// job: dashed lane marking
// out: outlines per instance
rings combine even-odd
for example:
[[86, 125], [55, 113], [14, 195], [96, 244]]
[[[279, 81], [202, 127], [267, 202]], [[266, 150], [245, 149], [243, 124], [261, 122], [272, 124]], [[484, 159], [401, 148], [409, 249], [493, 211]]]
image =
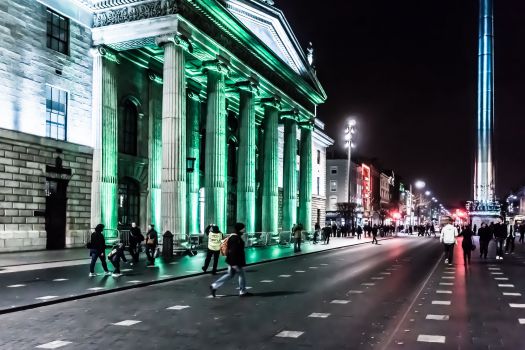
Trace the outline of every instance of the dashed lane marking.
[[214, 297], [211, 295], [204, 297], [207, 299], [221, 298], [227, 296], [225, 295], [218, 294]]
[[262, 280], [259, 282], [264, 283], [271, 283], [274, 281], [272, 280]]
[[35, 298], [37, 300], [48, 300], [59, 297], [57, 296], [45, 296], [41, 297]]
[[364, 292], [360, 290], [351, 290], [347, 292], [349, 293], [347, 294], [361, 294]]
[[509, 306], [512, 308], [525, 308], [525, 304], [511, 303], [509, 303]]
[[503, 272], [491, 272], [492, 275], [503, 275]]
[[432, 300], [432, 304], [435, 305], [451, 305], [451, 301], [434, 300], [433, 302]]
[[498, 267], [489, 267], [488, 270], [500, 270], [500, 268]]
[[440, 282], [439, 285], [448, 286], [453, 286], [454, 284], [455, 283], [447, 282]]
[[7, 288], [17, 288], [24, 287], [27, 285], [23, 284], [15, 284], [13, 285], [8, 285]]
[[417, 339], [418, 342], [438, 343], [442, 343], [444, 344], [446, 340], [446, 338], [445, 336], [435, 335], [419, 335]]
[[127, 283], [139, 283], [142, 281], [138, 280], [133, 280], [131, 281], [127, 281]]
[[72, 344], [72, 342], [59, 340], [57, 340], [48, 343], [36, 346], [36, 348], [45, 349], [56, 349], [67, 345]]
[[286, 331], [282, 331], [276, 335], [276, 337], [291, 338], [297, 338], [301, 336], [304, 332], [300, 331], [290, 331], [284, 330]]
[[525, 318], [522, 318], [518, 319], [519, 323], [520, 324], [525, 324]]
[[297, 270], [294, 272], [299, 273], [305, 273], [305, 271], [303, 270]]
[[312, 266], [313, 267], [309, 267], [309, 269], [318, 269], [318, 267]]
[[375, 286], [375, 283], [363, 283], [360, 285], [367, 286]]
[[385, 275], [391, 275], [391, 272], [380, 272], [380, 274]]
[[523, 295], [521, 293], [507, 292], [503, 292], [503, 296], [519, 296]]
[[330, 315], [330, 313], [313, 313], [308, 316], [310, 318], [328, 318]]
[[333, 300], [329, 303], [334, 304], [347, 304], [351, 301], [349, 300]]
[[64, 278], [58, 278], [56, 279], [51, 280], [54, 282], [59, 282], [68, 281], [68, 279]]
[[292, 276], [291, 275], [283, 274], [284, 275], [279, 275], [278, 277], [284, 278], [288, 278]]
[[143, 321], [133, 320], [125, 320], [117, 323], [113, 323], [113, 325], [120, 326], [124, 326], [126, 327], [134, 325], [142, 322]]
[[493, 279], [503, 281], [508, 281], [509, 279], [510, 278], [502, 277], [496, 277]]
[[383, 277], [371, 277], [372, 280], [382, 280], [385, 278]]
[[505, 288], [514, 288], [514, 285], [512, 284], [498, 284], [498, 287]]
[[86, 290], [91, 291], [96, 291], [106, 289], [102, 287], [91, 287], [93, 288], [89, 288]]
[[132, 269], [122, 269], [121, 272], [127, 272], [134, 271]]
[[438, 320], [442, 321], [445, 320], [449, 320], [450, 316], [448, 315], [441, 315], [427, 314], [426, 317], [427, 320]]
[[322, 266], [328, 266], [328, 264], [324, 263], [319, 264]]
[[454, 279], [454, 276], [443, 276], [440, 278], [445, 279]]
[[441, 294], [452, 294], [452, 291], [448, 290], [436, 290], [436, 293]]
[[190, 306], [186, 305], [174, 305], [176, 306], [168, 307], [167, 310], [182, 310], [188, 308], [190, 308]]
[[162, 275], [158, 277], [162, 278], [170, 278], [174, 276], [175, 275]]

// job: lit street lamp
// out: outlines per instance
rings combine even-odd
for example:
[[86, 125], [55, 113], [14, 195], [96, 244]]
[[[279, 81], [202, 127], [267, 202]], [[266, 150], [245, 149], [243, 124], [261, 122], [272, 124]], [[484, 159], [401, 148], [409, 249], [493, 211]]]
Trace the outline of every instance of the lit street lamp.
[[354, 135], [356, 131], [355, 125], [356, 127], [356, 122], [354, 119], [350, 119], [347, 124], [345, 131], [345, 145], [347, 148], [347, 156], [348, 160], [347, 164], [348, 186], [348, 203], [351, 204], [351, 151], [355, 146], [352, 141]]

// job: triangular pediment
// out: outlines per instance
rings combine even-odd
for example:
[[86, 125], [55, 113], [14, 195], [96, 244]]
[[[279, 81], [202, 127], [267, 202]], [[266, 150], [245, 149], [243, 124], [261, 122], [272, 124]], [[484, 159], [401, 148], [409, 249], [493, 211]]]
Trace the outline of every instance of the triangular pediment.
[[228, 10], [256, 36], [284, 62], [298, 74], [306, 76], [309, 72], [309, 68], [304, 54], [282, 12], [264, 1], [250, 0], [226, 0], [225, 3]]

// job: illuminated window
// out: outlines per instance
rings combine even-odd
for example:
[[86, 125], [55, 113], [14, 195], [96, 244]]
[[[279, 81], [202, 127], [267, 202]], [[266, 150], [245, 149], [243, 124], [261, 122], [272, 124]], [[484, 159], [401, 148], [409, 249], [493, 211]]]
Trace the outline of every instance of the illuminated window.
[[69, 51], [69, 18], [64, 17], [52, 10], [48, 8], [47, 11], [47, 47], [51, 49], [67, 55]]
[[331, 170], [331, 174], [335, 174], [333, 175], [337, 174], [338, 170], [337, 166], [332, 166], [330, 170]]
[[124, 107], [123, 124], [120, 130], [122, 131], [122, 135], [119, 139], [120, 142], [119, 147], [119, 151], [126, 154], [133, 155], [137, 155], [137, 133], [138, 113], [137, 106], [131, 100], [127, 99], [124, 103]]
[[58, 140], [66, 140], [67, 116], [67, 100], [68, 96], [67, 92], [51, 86], [46, 85], [46, 136]]
[[330, 182], [330, 191], [333, 192], [337, 192], [337, 182], [333, 180], [331, 181]]

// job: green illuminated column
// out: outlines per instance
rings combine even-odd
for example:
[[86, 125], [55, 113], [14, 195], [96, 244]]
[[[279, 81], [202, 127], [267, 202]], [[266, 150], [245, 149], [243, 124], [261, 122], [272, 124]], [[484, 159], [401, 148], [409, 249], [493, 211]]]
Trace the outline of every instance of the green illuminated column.
[[283, 231], [289, 231], [296, 222], [297, 205], [296, 201], [297, 195], [297, 181], [296, 177], [297, 167], [296, 161], [297, 147], [297, 128], [296, 121], [292, 119], [286, 118], [284, 121], [284, 141], [283, 164]]
[[117, 192], [118, 170], [118, 131], [116, 78], [114, 72], [114, 63], [118, 63], [118, 58], [104, 47], [100, 46], [91, 50], [93, 57], [92, 115], [92, 131], [94, 152], [93, 157], [93, 173], [91, 203], [91, 226], [93, 227], [100, 223], [104, 224], [106, 229], [117, 229]]
[[254, 96], [257, 88], [255, 81], [249, 81], [238, 84], [240, 91], [239, 115], [240, 125], [239, 135], [237, 196], [237, 221], [246, 224], [246, 232], [255, 232], [255, 178], [256, 144], [255, 105]]
[[161, 198], [162, 164], [162, 79], [150, 71], [149, 77], [150, 79], [150, 103], [149, 158], [149, 182], [150, 204], [150, 222], [155, 225], [156, 229], [162, 233], [161, 210]]
[[186, 231], [186, 175], [187, 170], [186, 161], [186, 92], [184, 47], [188, 43], [173, 35], [167, 35], [157, 38], [156, 43], [164, 48], [163, 83], [162, 112], [162, 156], [161, 191], [161, 215], [163, 231], [170, 231], [176, 235], [176, 239], [184, 239]]
[[212, 61], [204, 62], [204, 68], [207, 74], [207, 94], [206, 129], [205, 164], [206, 164], [204, 185], [205, 189], [205, 225], [213, 223], [219, 225], [220, 229], [226, 231], [226, 149], [226, 127], [225, 86], [224, 79], [228, 72], [228, 66], [219, 60]]
[[265, 108], [263, 124], [264, 126], [264, 164], [263, 162], [264, 175], [262, 183], [262, 232], [278, 232], [278, 166], [279, 162], [278, 155], [278, 129], [279, 107], [279, 101], [274, 98], [262, 100]]
[[307, 125], [301, 127], [300, 158], [300, 167], [299, 200], [299, 222], [302, 223], [305, 230], [310, 231], [311, 229], [311, 218], [312, 196], [312, 125]]
[[194, 171], [188, 173], [188, 195], [187, 199], [188, 213], [188, 234], [199, 234], [199, 217], [198, 206], [200, 182], [199, 181], [200, 175], [199, 171], [200, 165], [200, 114], [201, 104], [198, 91], [188, 90], [187, 111], [188, 117], [187, 140], [187, 157], [195, 159], [194, 166]]

